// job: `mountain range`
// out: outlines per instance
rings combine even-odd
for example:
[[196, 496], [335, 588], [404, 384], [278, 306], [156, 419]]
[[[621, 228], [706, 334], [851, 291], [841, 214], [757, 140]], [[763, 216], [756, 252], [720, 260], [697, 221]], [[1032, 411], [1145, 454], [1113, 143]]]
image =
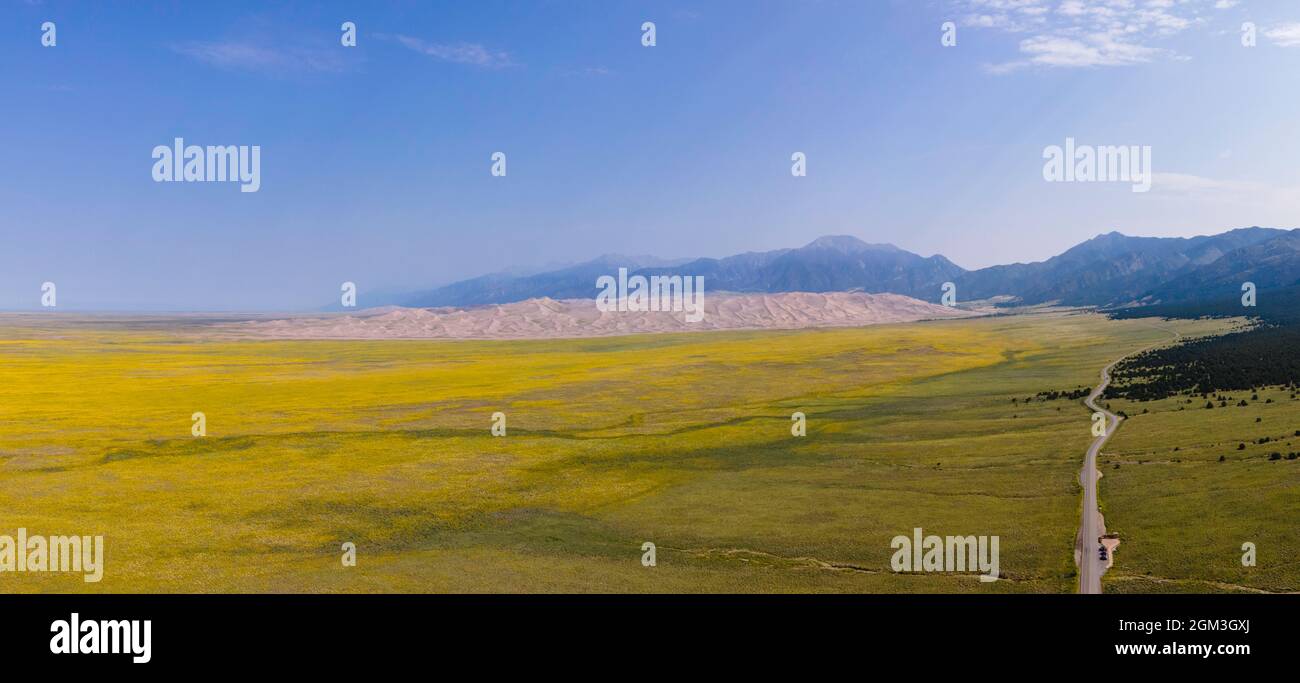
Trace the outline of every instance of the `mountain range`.
[[1115, 232], [1099, 235], [1045, 261], [966, 270], [941, 255], [923, 257], [890, 244], [871, 244], [850, 236], [825, 236], [799, 248], [737, 254], [730, 257], [665, 260], [652, 257], [610, 255], [550, 271], [523, 275], [504, 273], [487, 275], [420, 292], [396, 296], [380, 303], [414, 307], [463, 307], [514, 302], [543, 297], [555, 299], [594, 298], [597, 278], [627, 267], [629, 275], [702, 276], [709, 291], [758, 293], [855, 291], [898, 294], [939, 303], [944, 283], [954, 282], [959, 302], [994, 300], [1002, 304], [1029, 305], [1048, 304], [1113, 307], [1135, 304], [1172, 303], [1239, 294], [1242, 282], [1251, 281], [1259, 290], [1300, 284], [1300, 231], [1250, 227], [1208, 236], [1185, 238], [1135, 237]]

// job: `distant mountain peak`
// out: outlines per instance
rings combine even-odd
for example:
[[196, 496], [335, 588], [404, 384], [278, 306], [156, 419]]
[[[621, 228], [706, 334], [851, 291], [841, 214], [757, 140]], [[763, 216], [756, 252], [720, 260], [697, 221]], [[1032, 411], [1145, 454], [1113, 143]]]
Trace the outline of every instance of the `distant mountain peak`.
[[580, 265], [600, 265], [614, 267], [625, 267], [631, 270], [650, 267], [666, 267], [681, 264], [692, 259], [674, 258], [663, 258], [652, 255], [636, 255], [612, 253], [606, 253]]
[[1116, 243], [1131, 239], [1133, 239], [1117, 230], [1098, 234], [1094, 237], [1081, 244], [1107, 244]]
[[593, 298], [597, 278], [627, 267], [629, 276], [703, 276], [710, 292], [782, 293], [787, 292], [889, 292], [937, 302], [944, 283], [954, 282], [965, 301], [1005, 298], [1028, 306], [1053, 302], [1068, 306], [1119, 305], [1136, 301], [1174, 301], [1239, 289], [1241, 282], [1250, 281], [1262, 286], [1289, 286], [1300, 281], [1300, 232], [1263, 228], [1245, 228], [1209, 236], [1185, 237], [1135, 237], [1114, 230], [1098, 235], [1044, 261], [967, 271], [940, 255], [923, 257], [890, 244], [871, 244], [851, 235], [824, 235], [800, 248], [738, 254], [726, 257], [666, 260], [651, 256], [610, 254], [566, 268], [519, 277], [493, 275], [457, 282], [390, 302], [422, 307], [498, 304], [548, 297], [555, 300]]
[[898, 252], [902, 250], [891, 244], [875, 244], [867, 243], [856, 237], [848, 235], [827, 235], [818, 238], [806, 245], [804, 249], [828, 249], [838, 251], [842, 253], [856, 253], [864, 251], [881, 251]]

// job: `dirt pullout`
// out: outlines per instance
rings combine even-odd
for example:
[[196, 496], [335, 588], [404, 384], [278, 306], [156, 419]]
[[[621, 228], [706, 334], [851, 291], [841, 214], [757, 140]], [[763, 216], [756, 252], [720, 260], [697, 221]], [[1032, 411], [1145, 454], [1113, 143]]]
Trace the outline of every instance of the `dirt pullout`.
[[272, 338], [317, 339], [499, 339], [591, 337], [663, 332], [759, 329], [797, 329], [823, 327], [845, 327], [974, 316], [978, 314], [894, 294], [870, 294], [855, 292], [826, 293], [714, 294], [705, 297], [703, 319], [688, 323], [685, 312], [623, 312], [598, 310], [595, 299], [532, 299], [515, 303], [466, 308], [410, 308], [390, 307], [312, 317], [297, 317], [216, 325], [213, 329], [221, 333]]

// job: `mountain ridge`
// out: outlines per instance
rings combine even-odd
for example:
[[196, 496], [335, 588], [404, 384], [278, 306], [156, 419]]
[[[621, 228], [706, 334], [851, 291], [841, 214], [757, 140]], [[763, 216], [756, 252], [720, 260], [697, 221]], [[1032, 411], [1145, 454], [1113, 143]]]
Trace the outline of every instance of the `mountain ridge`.
[[1255, 277], [1257, 286], [1278, 287], [1300, 283], [1300, 231], [1253, 226], [1193, 237], [1156, 237], [1130, 236], [1114, 230], [1094, 236], [1046, 260], [966, 270], [939, 253], [927, 258], [887, 243], [869, 243], [851, 235], [824, 235], [800, 247], [746, 252], [720, 258], [668, 259], [610, 254], [559, 269], [519, 276], [503, 273], [488, 274], [381, 302], [411, 307], [473, 306], [516, 302], [537, 298], [570, 299], [595, 297], [595, 279], [626, 267], [630, 276], [703, 276], [709, 290], [743, 293], [836, 292], [894, 293], [930, 302], [942, 301], [944, 283], [954, 283], [959, 302], [998, 299], [1017, 305], [1116, 306], [1173, 302], [1224, 295], [1225, 291]]

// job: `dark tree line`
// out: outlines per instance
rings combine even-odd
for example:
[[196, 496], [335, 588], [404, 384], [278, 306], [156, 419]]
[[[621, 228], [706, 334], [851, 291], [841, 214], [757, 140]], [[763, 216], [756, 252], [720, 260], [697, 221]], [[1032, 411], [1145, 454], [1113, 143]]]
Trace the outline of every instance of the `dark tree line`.
[[1140, 307], [1111, 312], [1113, 318], [1161, 317], [1166, 318], [1186, 318], [1250, 316], [1254, 325], [1249, 329], [1224, 335], [1187, 340], [1172, 346], [1144, 352], [1118, 364], [1112, 374], [1113, 380], [1105, 397], [1152, 400], [1180, 394], [1214, 394], [1219, 392], [1249, 390], [1263, 386], [1289, 386], [1294, 392], [1300, 383], [1300, 286], [1261, 292], [1258, 307], [1244, 308], [1239, 299], [1165, 306]]
[[1073, 389], [1042, 391], [1031, 397], [1027, 397], [1023, 399], [1011, 398], [1012, 403], [1022, 402], [1027, 404], [1035, 400], [1043, 402], [1064, 399], [1076, 400], [1088, 396], [1092, 389], [1081, 386]]
[[1080, 387], [1070, 390], [1057, 390], [1041, 392], [1037, 395], [1044, 400], [1055, 400], [1059, 399], [1076, 400], [1081, 399], [1089, 395], [1092, 389], [1085, 387]]
[[1215, 337], [1192, 339], [1170, 347], [1148, 351], [1121, 362], [1114, 369], [1106, 397], [1139, 400], [1153, 400], [1179, 394], [1212, 394], [1220, 392], [1248, 390], [1263, 386], [1294, 386], [1300, 382], [1300, 327], [1273, 327], [1269, 326]]

